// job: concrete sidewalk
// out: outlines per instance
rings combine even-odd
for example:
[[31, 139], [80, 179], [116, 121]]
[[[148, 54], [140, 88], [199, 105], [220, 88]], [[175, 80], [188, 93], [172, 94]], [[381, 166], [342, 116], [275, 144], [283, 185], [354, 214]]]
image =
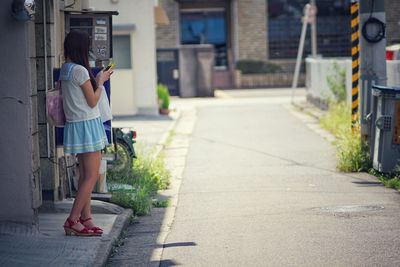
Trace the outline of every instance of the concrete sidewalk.
[[171, 131], [175, 126], [177, 121], [182, 114], [179, 112], [172, 112], [167, 116], [148, 116], [144, 115], [130, 116], [119, 116], [114, 118], [113, 123], [113, 127], [130, 128], [137, 131], [137, 146], [142, 147], [146, 147], [154, 149], [153, 153], [157, 154], [161, 151], [164, 146], [167, 139]]
[[[104, 229], [103, 237], [76, 237], [65, 236], [62, 227], [72, 205], [72, 200], [67, 200], [55, 204], [55, 209], [48, 213], [40, 212], [38, 218], [38, 227], [13, 223], [0, 223], [0, 266], [103, 266], [106, 262], [114, 242], [120, 235], [123, 230], [130, 222], [132, 211], [112, 204], [99, 201], [92, 201], [93, 217], [97, 224]], [[162, 149], [180, 113], [174, 113], [169, 116], [136, 116], [120, 118], [114, 118], [113, 127], [130, 127], [137, 131], [137, 146], [150, 147], [152, 152], [158, 154]]]

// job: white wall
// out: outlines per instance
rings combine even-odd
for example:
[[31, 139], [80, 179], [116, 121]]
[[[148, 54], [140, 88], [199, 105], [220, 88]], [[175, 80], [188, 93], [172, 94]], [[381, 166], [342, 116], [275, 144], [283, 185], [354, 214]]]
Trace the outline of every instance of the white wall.
[[[333, 70], [333, 66], [336, 62], [340, 68], [346, 68], [346, 81], [347, 101], [350, 105], [351, 101], [351, 95], [352, 87], [351, 76], [352, 76], [351, 72], [352, 70], [351, 59], [347, 58], [319, 59], [306, 58], [306, 65], [307, 79], [306, 83], [307, 93], [313, 98], [326, 100], [327, 96], [331, 95], [331, 92], [327, 82], [327, 77], [335, 72]], [[387, 86], [396, 86], [400, 87], [400, 61], [387, 61]]]
[[[158, 114], [158, 110], [156, 90], [156, 53], [155, 34], [154, 11], [154, 0], [120, 0], [117, 4], [113, 4], [110, 0], [90, 0], [88, 5], [96, 10], [119, 11], [119, 16], [113, 16], [113, 25], [135, 25], [135, 29], [131, 32], [131, 46], [132, 64], [131, 75], [125, 70], [120, 70], [116, 69], [112, 81], [112, 108], [114, 116], [123, 115], [145, 114], [154, 115]], [[114, 35], [120, 33], [114, 31]]]
[[127, 70], [121, 69], [123, 70], [116, 70], [112, 76], [111, 85], [112, 90], [111, 99], [111, 106], [113, 114], [117, 116], [120, 115], [132, 115], [137, 113], [137, 108], [136, 103], [135, 92], [133, 84], [133, 77], [132, 70]]
[[388, 77], [387, 84], [389, 86], [393, 86], [400, 87], [400, 60], [393, 60], [391, 61], [387, 61], [387, 79]]
[[339, 59], [320, 59], [306, 58], [306, 67], [307, 77], [306, 86], [308, 94], [313, 98], [321, 99], [325, 100], [332, 96], [332, 94], [327, 81], [327, 76], [335, 74], [334, 68], [334, 64], [337, 64], [340, 69], [346, 69], [346, 82], [347, 100], [350, 104], [351, 100], [351, 89], [352, 84], [351, 79], [351, 60], [349, 59], [337, 58]]

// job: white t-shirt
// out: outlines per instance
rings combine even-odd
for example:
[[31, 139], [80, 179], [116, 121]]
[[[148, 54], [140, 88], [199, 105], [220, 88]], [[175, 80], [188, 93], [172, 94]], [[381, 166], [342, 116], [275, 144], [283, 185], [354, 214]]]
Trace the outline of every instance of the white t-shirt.
[[68, 122], [75, 122], [93, 119], [101, 116], [99, 110], [97, 103], [93, 109], [87, 103], [86, 99], [80, 86], [90, 79], [89, 73], [86, 68], [80, 65], [76, 64], [69, 63], [65, 63], [61, 69], [61, 73], [65, 73], [60, 77], [63, 99], [64, 113]]

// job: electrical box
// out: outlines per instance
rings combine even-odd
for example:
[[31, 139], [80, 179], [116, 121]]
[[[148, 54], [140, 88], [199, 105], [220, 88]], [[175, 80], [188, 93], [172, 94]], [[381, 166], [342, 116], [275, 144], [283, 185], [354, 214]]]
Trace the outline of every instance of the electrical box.
[[77, 30], [86, 31], [90, 38], [90, 50], [91, 56], [96, 60], [106, 61], [112, 58], [112, 15], [115, 15], [116, 12], [88, 12], [72, 13], [65, 13], [65, 30], [66, 34], [73, 30]]
[[373, 158], [373, 167], [377, 170], [381, 172], [389, 173], [398, 171], [400, 167], [400, 88], [373, 85], [372, 93], [374, 105], [373, 104], [374, 110], [373, 111], [375, 115], [373, 121], [374, 125], [375, 135]]

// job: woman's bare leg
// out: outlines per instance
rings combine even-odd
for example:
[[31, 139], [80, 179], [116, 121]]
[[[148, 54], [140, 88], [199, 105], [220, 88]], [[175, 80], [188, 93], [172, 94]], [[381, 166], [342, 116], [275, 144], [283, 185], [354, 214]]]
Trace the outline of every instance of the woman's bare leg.
[[[80, 175], [78, 184], [78, 188], [80, 188], [82, 184], [85, 179], [84, 175], [85, 173], [85, 168], [84, 161], [81, 155], [83, 154], [78, 154], [79, 169]], [[91, 217], [91, 198], [90, 194], [86, 202], [81, 213], [81, 218], [85, 219]]]
[[93, 152], [84, 153], [80, 154], [79, 160], [81, 160], [80, 164], [84, 163], [83, 164], [84, 174], [81, 174], [82, 180], [79, 187], [70, 215], [70, 219], [74, 220], [74, 221], [78, 220], [82, 213], [86, 204], [89, 204], [89, 210], [90, 208], [90, 202], [91, 193], [97, 181], [99, 175], [99, 171], [101, 156], [101, 151], [97, 151]]

